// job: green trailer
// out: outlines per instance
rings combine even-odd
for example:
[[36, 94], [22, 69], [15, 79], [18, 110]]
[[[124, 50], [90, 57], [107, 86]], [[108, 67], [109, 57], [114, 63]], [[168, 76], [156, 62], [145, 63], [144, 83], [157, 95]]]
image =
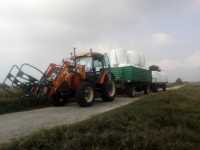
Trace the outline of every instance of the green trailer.
[[115, 80], [115, 81], [118, 91], [122, 91], [124, 94], [124, 91], [130, 96], [132, 97], [136, 95], [136, 92], [144, 91], [146, 95], [147, 94], [148, 94], [150, 90], [152, 79], [152, 74], [150, 70], [145, 69], [133, 66], [126, 66], [124, 67], [115, 67], [111, 68], [111, 71], [113, 76]]

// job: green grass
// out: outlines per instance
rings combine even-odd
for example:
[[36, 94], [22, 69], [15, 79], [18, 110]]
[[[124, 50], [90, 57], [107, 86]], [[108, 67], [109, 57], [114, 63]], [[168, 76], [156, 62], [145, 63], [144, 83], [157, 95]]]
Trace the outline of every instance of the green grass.
[[128, 149], [135, 150], [195, 150], [200, 149], [200, 86], [190, 86], [174, 91], [169, 91], [165, 93], [147, 96], [132, 104], [126, 106], [92, 118], [92, 119], [69, 126], [62, 126], [47, 130], [42, 130], [27, 137], [16, 140], [9, 144], [2, 147], [3, 150], [103, 150], [124, 150]]
[[1, 88], [0, 90], [0, 114], [10, 113], [15, 112], [27, 110], [49, 106], [51, 104], [48, 100], [44, 99], [40, 99], [32, 98], [22, 97], [22, 94], [20, 92], [12, 93], [13, 94], [3, 91]]

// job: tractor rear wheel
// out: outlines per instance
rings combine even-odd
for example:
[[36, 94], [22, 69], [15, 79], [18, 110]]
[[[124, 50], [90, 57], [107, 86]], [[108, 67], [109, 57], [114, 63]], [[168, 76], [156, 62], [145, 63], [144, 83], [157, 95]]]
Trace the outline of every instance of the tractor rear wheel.
[[79, 89], [78, 90], [76, 94], [78, 95], [76, 95], [78, 103], [78, 104], [83, 107], [91, 106], [93, 104], [95, 95], [93, 87], [87, 82], [82, 82]]
[[110, 81], [106, 82], [103, 86], [103, 90], [102, 97], [103, 101], [113, 101], [115, 99], [116, 93], [116, 86], [114, 82], [115, 81]]
[[66, 101], [65, 100], [60, 94], [61, 93], [59, 93], [55, 94], [52, 98], [54, 107], [55, 106], [64, 106]]

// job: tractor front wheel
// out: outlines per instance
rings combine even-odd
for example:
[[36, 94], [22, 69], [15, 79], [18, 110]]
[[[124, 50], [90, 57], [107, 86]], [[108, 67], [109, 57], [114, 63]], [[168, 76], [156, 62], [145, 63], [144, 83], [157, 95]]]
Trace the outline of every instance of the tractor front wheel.
[[93, 87], [87, 82], [82, 82], [79, 89], [78, 88], [77, 95], [77, 100], [79, 105], [83, 107], [91, 106], [93, 104], [95, 95]]
[[61, 93], [59, 93], [55, 94], [52, 98], [54, 107], [55, 106], [64, 106], [66, 101], [65, 100], [60, 94]]

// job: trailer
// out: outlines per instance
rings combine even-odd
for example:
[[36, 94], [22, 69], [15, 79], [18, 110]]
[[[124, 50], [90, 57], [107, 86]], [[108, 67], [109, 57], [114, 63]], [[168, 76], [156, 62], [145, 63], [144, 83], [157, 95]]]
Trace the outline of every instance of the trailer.
[[163, 89], [161, 90], [166, 91], [167, 87], [168, 80], [166, 75], [160, 70], [156, 71], [151, 71], [152, 73], [152, 78], [151, 91], [153, 92], [157, 92], [160, 90], [158, 89]]
[[111, 68], [111, 71], [116, 84], [117, 90], [127, 94], [128, 96], [133, 97], [135, 96], [137, 92], [139, 92], [144, 91], [145, 95], [149, 93], [151, 89], [152, 77], [151, 71], [146, 69], [135, 66], [131, 65], [133, 66], [115, 67]]

